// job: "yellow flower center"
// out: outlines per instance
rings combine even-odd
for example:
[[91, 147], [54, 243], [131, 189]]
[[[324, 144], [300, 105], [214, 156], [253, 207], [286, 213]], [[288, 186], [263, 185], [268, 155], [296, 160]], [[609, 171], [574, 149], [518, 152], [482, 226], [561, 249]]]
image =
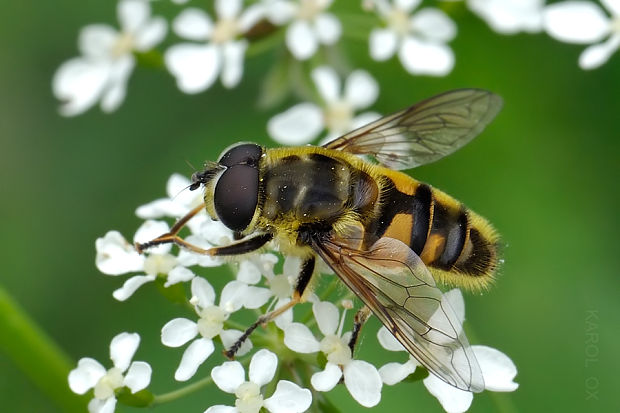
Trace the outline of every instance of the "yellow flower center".
[[258, 385], [252, 382], [245, 382], [239, 386], [235, 392], [237, 399], [235, 402], [235, 406], [240, 413], [258, 413], [263, 405], [263, 398], [260, 393], [260, 389]]
[[222, 19], [217, 22], [214, 28], [212, 35], [211, 40], [216, 43], [225, 43], [235, 39], [239, 31], [239, 25], [236, 18], [230, 19]]
[[325, 110], [324, 117], [325, 123], [328, 129], [332, 132], [343, 133], [349, 130], [353, 117], [354, 111], [351, 105], [347, 102], [342, 100], [330, 104], [328, 108]]
[[94, 395], [97, 399], [104, 400], [114, 396], [115, 392], [115, 389], [119, 388], [123, 386], [123, 380], [122, 371], [116, 367], [112, 367], [103, 377], [101, 377], [95, 386], [94, 391]]

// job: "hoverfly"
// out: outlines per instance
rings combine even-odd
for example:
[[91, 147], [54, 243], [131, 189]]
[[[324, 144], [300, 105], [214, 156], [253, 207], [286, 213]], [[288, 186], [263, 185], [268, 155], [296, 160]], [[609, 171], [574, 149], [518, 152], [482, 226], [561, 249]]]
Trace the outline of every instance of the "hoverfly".
[[[484, 390], [483, 376], [459, 321], [434, 280], [475, 290], [489, 286], [498, 262], [498, 235], [487, 221], [450, 196], [399, 171], [435, 161], [457, 150], [477, 136], [496, 115], [502, 106], [501, 98], [485, 90], [463, 89], [443, 93], [373, 122], [321, 146], [268, 149], [252, 143], [239, 143], [224, 151], [217, 162], [206, 162], [204, 170], [193, 174], [190, 190], [204, 187], [204, 203], [177, 222], [170, 232], [146, 243], [135, 245], [139, 251], [163, 243], [175, 243], [198, 253], [219, 256], [245, 254], [259, 249], [272, 240], [283, 253], [301, 257], [303, 262], [291, 302], [259, 318], [226, 354], [232, 358], [241, 344], [259, 324], [266, 323], [302, 300], [315, 268], [317, 258], [323, 259], [365, 305], [365, 314], [370, 309], [408, 351], [428, 370], [449, 384], [463, 390], [477, 392]], [[236, 243], [206, 250], [190, 244], [178, 236], [179, 229], [203, 207], [213, 219], [218, 219], [235, 233]], [[368, 155], [377, 162], [370, 162], [357, 155]]]

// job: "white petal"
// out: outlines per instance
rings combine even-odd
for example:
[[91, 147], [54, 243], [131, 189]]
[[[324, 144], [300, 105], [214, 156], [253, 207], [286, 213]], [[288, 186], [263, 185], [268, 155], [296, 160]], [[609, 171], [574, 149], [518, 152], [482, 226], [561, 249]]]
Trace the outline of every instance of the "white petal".
[[74, 393], [83, 394], [96, 385], [100, 378], [106, 374], [106, 369], [97, 361], [91, 358], [81, 358], [76, 369], [71, 370], [68, 377], [69, 386]]
[[79, 34], [78, 41], [78, 48], [82, 54], [89, 58], [102, 59], [110, 59], [110, 54], [113, 47], [119, 36], [119, 33], [113, 28], [107, 25], [99, 24], [92, 24], [82, 28]]
[[[147, 220], [137, 229], [134, 235], [133, 241], [137, 243], [145, 243], [159, 236], [168, 232], [169, 228], [168, 224], [164, 221]], [[165, 254], [171, 250], [171, 244], [166, 244], [150, 248], [148, 253], [155, 254]]]
[[192, 279], [191, 288], [192, 295], [198, 299], [198, 305], [203, 308], [209, 307], [214, 304], [215, 300], [215, 292], [213, 288], [209, 282], [205, 279], [201, 277], [196, 277]]
[[380, 114], [375, 112], [366, 112], [362, 113], [352, 119], [351, 124], [351, 129], [355, 129], [366, 125], [382, 117]]
[[603, 5], [612, 15], [616, 17], [620, 17], [620, 0], [600, 0], [600, 1]]
[[441, 44], [425, 42], [420, 41], [411, 37], [409, 37], [404, 40], [399, 52], [399, 58], [405, 69], [412, 74], [424, 74], [436, 76], [443, 76], [449, 73], [452, 69], [454, 65], [454, 56], [452, 51], [448, 46]]
[[94, 398], [88, 403], [88, 407], [89, 413], [113, 413], [115, 409], [116, 403], [117, 401], [115, 397], [111, 397], [104, 400], [101, 400]]
[[313, 353], [319, 351], [320, 347], [320, 343], [314, 336], [310, 329], [306, 325], [299, 323], [292, 323], [286, 327], [284, 331], [284, 344], [290, 349], [299, 353]]
[[275, 353], [265, 349], [261, 349], [256, 353], [252, 357], [249, 368], [249, 380], [260, 387], [270, 382], [273, 378], [277, 369], [278, 359]]
[[266, 288], [256, 287], [252, 286], [248, 286], [246, 292], [246, 296], [243, 303], [243, 307], [250, 309], [256, 309], [262, 307], [266, 303], [272, 295], [270, 290]]
[[121, 301], [125, 301], [134, 294], [137, 289], [143, 285], [156, 279], [156, 275], [141, 275], [131, 277], [125, 281], [122, 287], [114, 291], [112, 295], [116, 300]]
[[247, 45], [247, 41], [238, 41], [234, 42], [230, 42], [224, 45], [222, 54], [223, 58], [223, 63], [221, 77], [222, 84], [228, 88], [232, 88], [238, 85], [242, 77], [243, 71], [243, 61]]
[[510, 1], [500, 0], [469, 0], [467, 4], [471, 10], [485, 20], [493, 30], [503, 34], [514, 34], [520, 31], [535, 32], [542, 30], [542, 23], [543, 17], [542, 12], [544, 4], [544, 0], [514, 0]]
[[279, 26], [284, 24], [290, 21], [294, 16], [297, 10], [297, 5], [287, 0], [274, 0], [269, 2], [266, 13], [268, 20], [275, 25]]
[[268, 411], [272, 413], [293, 413], [304, 412], [310, 407], [312, 400], [312, 396], [310, 390], [299, 387], [297, 384], [284, 380], [278, 382], [275, 392], [273, 395], [265, 400], [264, 404]]
[[241, 9], [242, 5], [242, 0], [215, 0], [215, 9], [217, 14], [220, 19], [230, 19], [236, 17], [239, 13]]
[[339, 79], [338, 75], [334, 69], [328, 66], [320, 66], [312, 71], [311, 75], [320, 95], [326, 103], [331, 103], [340, 99], [341, 89], [340, 79]]
[[165, 38], [167, 31], [167, 24], [165, 19], [161, 17], [158, 17], [151, 20], [135, 34], [135, 49], [142, 51], [147, 51], [153, 48]]
[[437, 398], [445, 411], [449, 413], [460, 413], [468, 410], [473, 400], [473, 393], [461, 390], [446, 383], [433, 374], [431, 374], [423, 380], [425, 386], [430, 393]]
[[330, 302], [325, 301], [323, 302], [314, 303], [312, 309], [318, 325], [319, 329], [323, 335], [329, 335], [335, 333], [339, 323], [339, 312], [337, 308], [334, 304]]
[[301, 103], [280, 114], [276, 115], [269, 120], [267, 127], [268, 132], [272, 139], [281, 144], [285, 145], [298, 146], [308, 143], [316, 137], [324, 127], [323, 122], [323, 114], [319, 107], [311, 103]]
[[126, 386], [130, 389], [133, 394], [147, 387], [150, 383], [152, 371], [151, 367], [148, 363], [140, 361], [136, 361], [131, 364], [128, 370], [123, 383]]
[[587, 47], [582, 53], [579, 58], [579, 65], [582, 69], [586, 70], [598, 68], [607, 61], [620, 45], [620, 35], [614, 35], [605, 42]]
[[113, 362], [115, 367], [119, 368], [121, 371], [125, 371], [128, 367], [140, 343], [140, 336], [136, 333], [131, 333], [123, 332], [113, 338], [110, 345], [110, 357]]
[[110, 71], [110, 62], [106, 61], [93, 61], [80, 58], [76, 58], [63, 63], [54, 74], [52, 85], [54, 95], [63, 102], [59, 110], [62, 115], [67, 116], [74, 116], [82, 113], [94, 105], [99, 99], [107, 82]]
[[485, 389], [493, 391], [513, 391], [518, 388], [518, 384], [513, 381], [517, 373], [517, 368], [510, 358], [498, 350], [486, 346], [476, 345], [472, 347], [480, 366], [484, 379], [485, 385]]
[[433, 8], [425, 8], [416, 13], [411, 19], [411, 25], [413, 30], [417, 33], [419, 33], [429, 40], [433, 40], [439, 42], [447, 42], [452, 40], [455, 38], [457, 30], [455, 23], [441, 10]]
[[199, 366], [214, 352], [214, 346], [212, 340], [200, 338], [192, 342], [187, 348], [183, 354], [181, 362], [175, 373], [175, 379], [178, 381], [185, 381], [193, 377]]
[[369, 50], [371, 58], [378, 61], [385, 61], [394, 55], [397, 49], [398, 39], [397, 33], [389, 29], [373, 29], [370, 34], [369, 41]]
[[544, 9], [543, 22], [546, 30], [549, 35], [561, 41], [573, 43], [582, 43], [586, 44], [600, 41], [609, 33], [610, 27], [610, 22], [608, 17], [604, 13], [599, 6], [592, 2], [578, 1], [567, 1], [549, 5]]
[[[290, 308], [274, 320], [276, 326], [282, 330], [284, 330], [292, 323], [293, 319], [293, 310], [294, 309]], [[290, 299], [287, 298], [283, 299], [279, 299], [276, 308], [278, 308], [290, 302]]]
[[150, 15], [150, 6], [148, 2], [143, 0], [123, 0], [118, 3], [117, 10], [118, 18], [120, 25], [124, 31], [133, 33], [141, 26], [145, 23]]
[[421, 0], [394, 0], [394, 5], [399, 9], [406, 12], [410, 12], [411, 11], [418, 6], [421, 2]]
[[345, 84], [345, 99], [356, 109], [363, 109], [373, 104], [376, 100], [378, 96], [379, 90], [378, 84], [374, 78], [367, 72], [363, 70], [354, 70], [348, 77]]
[[322, 13], [315, 18], [315, 32], [319, 42], [326, 45], [332, 45], [338, 41], [342, 33], [342, 27], [340, 21], [335, 16], [330, 13]]
[[266, 17], [266, 7], [262, 4], [251, 4], [246, 8], [238, 19], [239, 30], [243, 33], [249, 30]]
[[340, 380], [342, 376], [342, 372], [339, 366], [328, 362], [325, 367], [325, 371], [318, 372], [312, 375], [311, 380], [312, 385], [315, 390], [320, 391], [326, 392], [332, 390]]
[[138, 217], [144, 219], [154, 219], [166, 216], [175, 216], [173, 217], [183, 216], [187, 212], [185, 208], [177, 203], [168, 198], [160, 198], [149, 203], [139, 206], [135, 212]]
[[164, 285], [166, 288], [177, 283], [189, 281], [196, 277], [196, 276], [192, 271], [187, 268], [183, 266], [176, 266], [169, 272], [166, 281]]
[[379, 342], [381, 346], [387, 350], [392, 351], [407, 351], [403, 346], [392, 334], [384, 325], [377, 331], [377, 337]]
[[314, 32], [307, 21], [303, 20], [295, 20], [288, 28], [286, 34], [286, 43], [288, 48], [295, 58], [299, 60], [305, 60], [313, 56], [318, 48], [318, 40]]
[[382, 382], [381, 377], [375, 367], [369, 363], [361, 360], [354, 360], [344, 367], [344, 381], [347, 388], [354, 399], [363, 406], [370, 407], [377, 405], [381, 398], [381, 394]]
[[[245, 333], [239, 330], [232, 329], [227, 330], [222, 330], [219, 335], [222, 341], [222, 343], [225, 349], [229, 349], [232, 345], [236, 343], [241, 336]], [[235, 354], [237, 356], [242, 356], [248, 353], [253, 349], [253, 345], [250, 339], [246, 339]]]
[[179, 36], [191, 40], [201, 41], [209, 38], [213, 30], [213, 23], [209, 15], [203, 10], [195, 8], [187, 8], [180, 13], [173, 21], [173, 31]]
[[109, 113], [117, 109], [125, 98], [128, 79], [135, 66], [135, 58], [131, 55], [126, 55], [116, 60], [112, 66], [108, 80], [108, 84], [102, 95], [100, 106], [104, 112]]
[[236, 278], [240, 281], [249, 284], [254, 284], [258, 283], [261, 279], [262, 274], [259, 269], [253, 261], [245, 260], [240, 263]]
[[394, 362], [388, 363], [380, 368], [378, 371], [383, 382], [388, 385], [392, 385], [396, 384], [400, 382], [406, 378], [415, 371], [416, 367], [416, 363], [410, 360], [402, 364]]
[[239, 413], [239, 412], [236, 407], [221, 405], [216, 405], [211, 407], [210, 407], [203, 413]]
[[220, 307], [225, 311], [229, 313], [235, 312], [241, 308], [243, 304], [246, 300], [248, 292], [248, 288], [247, 284], [237, 281], [230, 281], [222, 290], [220, 300]]
[[129, 272], [138, 271], [142, 269], [144, 264], [144, 256], [138, 254], [133, 245], [127, 242], [121, 234], [117, 231], [109, 231], [105, 236], [96, 240], [96, 265], [99, 270], [105, 274], [112, 275], [117, 275]]
[[198, 93], [205, 90], [211, 86], [217, 77], [222, 65], [221, 57], [214, 45], [197, 45], [187, 44], [179, 44], [171, 47], [165, 52], [164, 59], [168, 70], [176, 77], [178, 87], [184, 92], [189, 94]]
[[245, 372], [242, 365], [236, 361], [228, 361], [219, 366], [214, 367], [211, 372], [211, 376], [218, 387], [222, 390], [229, 393], [234, 393], [239, 386], [245, 381]]
[[170, 321], [163, 326], [161, 333], [161, 340], [163, 344], [169, 347], [178, 347], [183, 345], [195, 337], [198, 333], [197, 324], [190, 320], [183, 318], [177, 318]]

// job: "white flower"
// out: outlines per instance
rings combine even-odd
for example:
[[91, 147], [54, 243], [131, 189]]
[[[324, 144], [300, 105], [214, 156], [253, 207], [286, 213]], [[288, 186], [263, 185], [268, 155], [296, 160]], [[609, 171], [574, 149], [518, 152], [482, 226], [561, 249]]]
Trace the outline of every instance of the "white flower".
[[542, 30], [542, 13], [544, 5], [544, 0], [466, 0], [470, 9], [489, 24], [492, 29], [502, 34], [515, 34], [521, 31], [535, 33]]
[[320, 44], [327, 45], [333, 45], [338, 41], [342, 33], [341, 23], [334, 15], [325, 11], [331, 6], [333, 0], [299, 0], [295, 1], [277, 0], [264, 0], [265, 14], [269, 21], [278, 26], [289, 24], [286, 33], [286, 45], [295, 58], [299, 60], [307, 60], [315, 54]]
[[242, 12], [242, 0], [215, 0], [215, 8], [218, 20], [213, 22], [210, 16], [202, 10], [195, 8], [188, 8], [181, 12], [173, 22], [173, 31], [182, 38], [203, 43], [183, 43], [172, 46], [165, 53], [165, 63], [168, 69], [176, 78], [178, 87], [185, 93], [197, 93], [205, 90], [210, 87], [219, 75], [224, 86], [228, 88], [234, 87], [240, 82], [243, 71], [243, 60], [247, 46], [247, 40], [239, 40], [239, 37], [249, 29], [262, 17], [261, 6], [255, 5]]
[[321, 350], [326, 356], [327, 362], [324, 370], [314, 374], [311, 378], [312, 385], [318, 391], [331, 391], [344, 375], [344, 384], [354, 399], [363, 406], [370, 407], [377, 405], [381, 397], [382, 380], [376, 368], [367, 362], [353, 359], [348, 343], [350, 339], [350, 333], [342, 334], [344, 314], [339, 324], [339, 315], [338, 310], [334, 304], [327, 302], [314, 302], [313, 310], [319, 329], [325, 337], [319, 342], [306, 325], [299, 323], [292, 323], [284, 329], [284, 342], [287, 347], [299, 353], [313, 353]]
[[312, 141], [324, 129], [328, 129], [327, 141], [377, 119], [379, 115], [373, 112], [366, 112], [354, 117], [355, 111], [366, 108], [376, 101], [378, 94], [378, 84], [366, 71], [358, 70], [351, 73], [346, 79], [343, 91], [340, 80], [334, 69], [326, 66], [322, 66], [312, 70], [312, 78], [323, 102], [323, 108], [313, 103], [302, 103], [294, 106], [286, 111], [271, 118], [267, 125], [268, 133], [278, 143], [288, 145], [301, 145]]
[[[187, 348], [184, 353], [180, 364], [175, 373], [175, 379], [179, 381], [185, 381], [191, 378], [196, 372], [198, 368], [209, 356], [214, 350], [213, 338], [219, 335], [226, 349], [233, 344], [243, 333], [237, 330], [223, 330], [224, 324], [230, 314], [240, 309], [247, 298], [247, 285], [238, 281], [232, 281], [225, 286], [222, 291], [219, 306], [215, 305], [215, 293], [212, 286], [204, 278], [196, 277], [192, 279], [191, 289], [193, 296], [190, 302], [194, 304], [195, 310], [199, 317], [196, 322], [183, 318], [175, 318], [162, 327], [161, 338], [163, 344], [170, 347], [179, 347], [198, 336]], [[246, 340], [236, 354], [242, 355], [250, 351], [252, 345], [250, 340]]]
[[242, 365], [236, 361], [225, 362], [220, 366], [213, 368], [211, 375], [216, 385], [225, 392], [234, 394], [237, 398], [234, 407], [218, 405], [208, 408], [204, 413], [258, 413], [263, 407], [273, 413], [292, 413], [303, 412], [309, 408], [312, 400], [311, 392], [307, 389], [301, 388], [290, 381], [280, 380], [277, 384], [275, 392], [271, 397], [264, 399], [260, 388], [273, 380], [276, 371], [278, 359], [276, 355], [263, 348], [252, 357], [249, 368], [249, 380], [245, 381], [245, 372]]
[[452, 51], [445, 43], [454, 39], [457, 29], [453, 21], [441, 10], [434, 8], [425, 8], [412, 15], [413, 10], [420, 4], [420, 0], [393, 0], [391, 4], [386, 0], [375, 0], [376, 10], [386, 23], [387, 27], [373, 29], [370, 34], [369, 44], [371, 57], [376, 60], [381, 61], [389, 59], [397, 52], [402, 65], [410, 74], [422, 74], [440, 76], [448, 74], [454, 66], [454, 55]]
[[128, 387], [133, 394], [147, 387], [150, 382], [152, 370], [148, 363], [140, 361], [131, 362], [140, 341], [140, 336], [136, 333], [129, 334], [125, 332], [114, 337], [110, 345], [110, 357], [115, 366], [107, 370], [98, 362], [91, 358], [83, 358], [79, 360], [78, 367], [70, 372], [68, 379], [71, 390], [78, 394], [85, 394], [89, 389], [94, 388], [94, 398], [90, 401], [88, 408], [90, 413], [113, 413], [116, 403], [115, 391], [123, 387]]
[[586, 48], [579, 57], [579, 66], [583, 69], [594, 69], [599, 67], [607, 61], [610, 57], [620, 46], [620, 0], [600, 0], [612, 17], [607, 16], [596, 3], [581, 1], [567, 1], [553, 4], [546, 7], [544, 11], [544, 27], [548, 34], [558, 40], [571, 43], [584, 44], [596, 43]]
[[[195, 275], [180, 262], [174, 255], [170, 254], [171, 244], [162, 245], [149, 249], [147, 253], [141, 255], [135, 250], [134, 246], [126, 241], [121, 234], [116, 231], [109, 231], [105, 236], [96, 240], [96, 267], [105, 274], [115, 276], [131, 272], [138, 272], [142, 271], [146, 274], [135, 275], [127, 279], [122, 287], [113, 292], [113, 297], [120, 301], [125, 301], [141, 286], [156, 279], [158, 275], [166, 276], [166, 287], [178, 282], [191, 280]], [[146, 242], [169, 231], [168, 224], [162, 221], [147, 220], [138, 229], [134, 237], [134, 242]]]
[[63, 102], [59, 112], [67, 117], [83, 113], [99, 101], [103, 111], [110, 112], [118, 108], [124, 99], [128, 79], [135, 65], [134, 51], [148, 51], [160, 42], [166, 34], [166, 24], [163, 18], [157, 17], [151, 19], [149, 2], [140, 0], [121, 0], [118, 4], [117, 13], [121, 28], [120, 32], [110, 26], [102, 24], [95, 24], [84, 27], [79, 34], [79, 46], [82, 56], [70, 60], [61, 65], [54, 75], [52, 86], [55, 96]]
[[[474, 345], [472, 348], [482, 372], [486, 390], [495, 391], [514, 391], [518, 386], [513, 380], [517, 373], [516, 366], [506, 355], [495, 349], [486, 346]], [[423, 381], [424, 385], [431, 394], [436, 397], [447, 412], [452, 413], [465, 412], [470, 406], [473, 399], [473, 393], [461, 390], [448, 384], [433, 374], [429, 374]], [[403, 364], [395, 363], [388, 363], [379, 369], [383, 382], [389, 385], [393, 385], [401, 381], [414, 372], [418, 363], [410, 354], [409, 360]], [[454, 311], [458, 320], [462, 323], [465, 317], [465, 308], [462, 294], [459, 289], [452, 289], [444, 294], [443, 298], [447, 300]], [[384, 326], [378, 331], [378, 340], [383, 347], [391, 351], [407, 351], [402, 346]]]

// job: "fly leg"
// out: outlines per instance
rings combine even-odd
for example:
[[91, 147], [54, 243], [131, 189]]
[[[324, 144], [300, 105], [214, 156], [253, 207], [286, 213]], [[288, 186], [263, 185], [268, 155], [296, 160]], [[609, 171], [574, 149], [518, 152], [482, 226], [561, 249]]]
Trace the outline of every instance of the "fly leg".
[[352, 357], [354, 353], [354, 349], [359, 337], [359, 334], [364, 324], [368, 319], [370, 317], [371, 313], [370, 309], [365, 305], [359, 309], [355, 315], [351, 338], [350, 339], [348, 345], [351, 351]]
[[225, 356], [230, 359], [234, 359], [235, 355], [241, 346], [259, 325], [265, 325], [297, 304], [301, 301], [303, 294], [311, 279], [314, 271], [316, 258], [313, 256], [302, 263], [301, 271], [296, 281], [295, 289], [291, 301], [284, 305], [258, 318], [256, 322], [252, 324], [232, 346], [224, 352]]
[[173, 243], [194, 252], [205, 255], [214, 256], [239, 255], [254, 251], [262, 247], [273, 238], [272, 234], [266, 233], [247, 238], [226, 246], [205, 249], [189, 243], [177, 235], [190, 219], [204, 208], [204, 204], [193, 209], [178, 221], [174, 225], [169, 232], [145, 243], [136, 243], [135, 248], [140, 253], [151, 247], [163, 244]]

